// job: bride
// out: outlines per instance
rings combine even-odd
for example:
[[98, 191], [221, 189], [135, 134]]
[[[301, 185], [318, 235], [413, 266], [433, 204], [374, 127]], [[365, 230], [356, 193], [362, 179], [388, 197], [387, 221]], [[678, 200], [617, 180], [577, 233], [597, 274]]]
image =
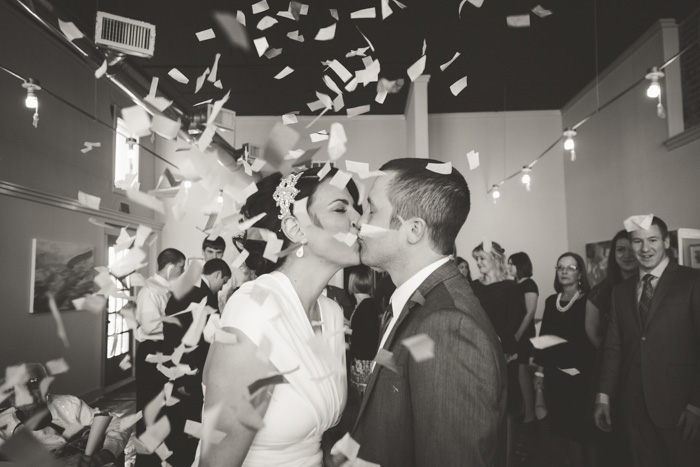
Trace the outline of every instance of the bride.
[[[321, 294], [331, 277], [342, 268], [359, 263], [358, 245], [347, 246], [342, 240], [346, 233], [358, 234], [358, 190], [351, 180], [343, 190], [330, 184], [335, 168], [320, 181], [317, 167], [283, 178], [278, 174], [270, 175], [258, 183], [258, 192], [249, 198], [241, 212], [248, 219], [265, 214], [254, 226], [272, 233], [262, 233], [283, 241], [282, 251], [288, 248], [294, 250], [274, 263], [262, 258], [261, 242], [246, 238], [243, 243], [250, 254], [246, 265], [257, 264], [258, 279], [243, 285], [228, 301], [221, 317], [221, 327], [209, 353], [203, 376], [206, 391], [202, 421], [202, 437], [199, 448], [199, 466], [224, 466], [275, 467], [280, 466], [317, 467], [322, 464], [321, 439], [324, 432], [339, 421], [346, 401], [345, 351], [342, 310], [336, 303]], [[282, 373], [284, 379], [281, 384], [248, 386], [262, 379]]]

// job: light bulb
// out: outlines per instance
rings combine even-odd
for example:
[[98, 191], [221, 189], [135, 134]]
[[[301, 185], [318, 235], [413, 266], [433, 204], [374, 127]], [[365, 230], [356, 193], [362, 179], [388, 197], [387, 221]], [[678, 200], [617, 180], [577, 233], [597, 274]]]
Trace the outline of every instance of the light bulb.
[[[192, 184], [192, 182], [188, 180], [186, 180], [185, 179], [184, 184], [185, 189], [187, 189], [191, 188]], [[223, 203], [223, 198], [222, 201]]]
[[495, 203], [501, 196], [500, 192], [498, 186], [498, 185], [493, 185], [492, 192], [492, 197]]
[[222, 205], [224, 200], [223, 197], [223, 192], [221, 189], [217, 198], [217, 203], [221, 205]]
[[571, 162], [575, 162], [576, 160], [576, 154], [575, 150], [572, 149], [570, 154], [570, 158]]
[[522, 170], [523, 176], [522, 174], [521, 182], [527, 186], [529, 191], [529, 186], [531, 182], [531, 178], [530, 173], [532, 170], [529, 166], [524, 166]]
[[564, 145], [564, 149], [570, 151], [574, 149], [575, 145], [573, 138], [578, 133], [574, 130], [570, 129], [566, 129], [563, 133], [564, 139], [565, 137]]
[[648, 88], [646, 93], [649, 98], [658, 98], [661, 93], [661, 89], [657, 78], [654, 78]]
[[25, 102], [26, 107], [29, 108], [36, 109], [38, 105], [38, 99], [37, 97], [32, 90], [28, 90], [27, 95]]

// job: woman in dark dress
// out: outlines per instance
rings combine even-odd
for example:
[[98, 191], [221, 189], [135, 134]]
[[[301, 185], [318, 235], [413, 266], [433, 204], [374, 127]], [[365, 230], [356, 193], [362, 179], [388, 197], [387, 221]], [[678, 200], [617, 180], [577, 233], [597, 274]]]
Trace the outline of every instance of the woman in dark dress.
[[583, 260], [578, 254], [569, 252], [562, 255], [557, 261], [554, 287], [557, 293], [547, 298], [539, 336], [552, 335], [564, 338], [566, 342], [541, 350], [535, 350], [535, 363], [541, 366], [545, 378], [543, 382], [549, 420], [552, 434], [565, 438], [569, 461], [571, 466], [583, 466], [585, 459], [589, 457], [589, 447], [593, 431], [592, 412], [592, 400], [590, 396], [590, 387], [595, 351], [586, 334], [585, 325], [585, 311], [586, 297], [589, 287]]
[[536, 312], [539, 293], [538, 286], [531, 277], [533, 273], [532, 263], [528, 255], [522, 251], [510, 256], [508, 260], [509, 272], [515, 279], [519, 289], [524, 298], [526, 313], [516, 332], [515, 337], [518, 344], [517, 349], [518, 359], [518, 376], [523, 402], [524, 413], [523, 422], [526, 426], [535, 426], [527, 424], [536, 421], [535, 406], [535, 395], [530, 360], [533, 354], [533, 349], [530, 339], [536, 335], [534, 318]]
[[354, 267], [349, 276], [348, 289], [350, 294], [354, 295], [357, 305], [350, 318], [350, 327], [352, 331], [350, 338], [350, 387], [361, 400], [372, 370], [372, 361], [377, 354], [379, 342], [379, 325], [381, 310], [378, 302], [370, 296], [372, 288], [372, 279], [370, 267]]
[[515, 334], [526, 313], [524, 298], [515, 282], [508, 279], [505, 261], [505, 251], [497, 242], [481, 243], [473, 250], [472, 254], [478, 266], [480, 278], [471, 282], [471, 287], [491, 321], [500, 340], [504, 352], [506, 356], [508, 377], [508, 457], [511, 458], [512, 450], [512, 431], [514, 418], [519, 412], [519, 396], [517, 363], [514, 358], [517, 351], [517, 345]]
[[[621, 230], [614, 237], [611, 242], [605, 278], [600, 283], [593, 287], [588, 295], [586, 306], [586, 331], [590, 340], [597, 350], [593, 373], [591, 393], [593, 398], [597, 391], [596, 387], [602, 362], [604, 344], [611, 313], [613, 288], [627, 278], [638, 273], [638, 263], [633, 253], [629, 239], [629, 235], [625, 230]], [[622, 423], [617, 412], [613, 412], [613, 430], [609, 433], [595, 430], [594, 455], [594, 466], [624, 467], [632, 464], [631, 455], [627, 447], [628, 443], [624, 431], [620, 429]], [[620, 403], [613, 402], [612, 407], [620, 407]]]

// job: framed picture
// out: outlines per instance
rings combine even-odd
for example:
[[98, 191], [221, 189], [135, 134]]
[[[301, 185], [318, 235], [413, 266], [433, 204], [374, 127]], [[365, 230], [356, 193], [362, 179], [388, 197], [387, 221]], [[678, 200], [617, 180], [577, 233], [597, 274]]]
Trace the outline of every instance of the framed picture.
[[588, 279], [591, 286], [595, 285], [601, 282], [606, 276], [609, 255], [610, 253], [611, 241], [609, 240], [599, 242], [586, 244], [585, 251], [586, 249], [586, 266]]
[[689, 252], [689, 257], [690, 259], [689, 266], [696, 269], [700, 269], [700, 243], [692, 245], [688, 246]]
[[87, 294], [92, 292], [94, 273], [94, 245], [78, 244], [48, 240], [32, 239], [32, 270], [30, 286], [30, 313], [37, 313], [50, 312], [47, 293], [52, 293], [60, 311], [73, 310], [72, 300], [82, 297]]

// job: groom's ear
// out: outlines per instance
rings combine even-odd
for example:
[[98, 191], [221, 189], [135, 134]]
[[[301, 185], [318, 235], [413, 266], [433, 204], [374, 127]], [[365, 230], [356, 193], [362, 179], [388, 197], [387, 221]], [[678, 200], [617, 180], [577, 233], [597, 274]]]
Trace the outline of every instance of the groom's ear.
[[406, 224], [407, 230], [406, 229], [407, 241], [411, 244], [415, 244], [420, 242], [424, 238], [428, 236], [428, 228], [427, 224], [423, 218], [415, 217], [403, 222]]
[[295, 217], [291, 216], [286, 216], [281, 220], [281, 225], [282, 231], [288, 239], [294, 243], [300, 242], [304, 239], [305, 235], [300, 226], [299, 221]]

